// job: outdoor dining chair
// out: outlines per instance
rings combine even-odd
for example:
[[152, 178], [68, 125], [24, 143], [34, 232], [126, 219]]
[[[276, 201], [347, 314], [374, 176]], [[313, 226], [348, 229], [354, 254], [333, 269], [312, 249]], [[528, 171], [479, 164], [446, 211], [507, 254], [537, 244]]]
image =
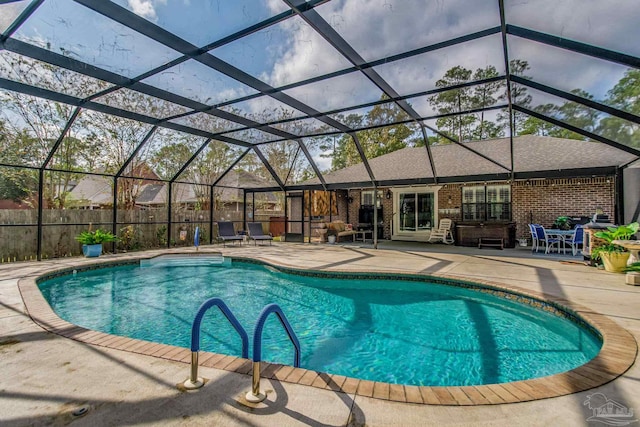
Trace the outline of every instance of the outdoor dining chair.
[[545, 254], [548, 254], [552, 246], [557, 245], [557, 250], [559, 254], [560, 251], [560, 244], [562, 241], [562, 239], [554, 237], [550, 237], [546, 232], [543, 226], [538, 224], [533, 224], [538, 241], [538, 246], [543, 242], [545, 246]]
[[540, 245], [537, 234], [535, 228], [535, 224], [528, 224], [532, 240], [532, 252], [538, 252], [539, 246]]
[[577, 256], [578, 246], [583, 246], [584, 235], [584, 231], [582, 225], [577, 225], [574, 230], [574, 234], [570, 240], [564, 242], [571, 247], [573, 256]]

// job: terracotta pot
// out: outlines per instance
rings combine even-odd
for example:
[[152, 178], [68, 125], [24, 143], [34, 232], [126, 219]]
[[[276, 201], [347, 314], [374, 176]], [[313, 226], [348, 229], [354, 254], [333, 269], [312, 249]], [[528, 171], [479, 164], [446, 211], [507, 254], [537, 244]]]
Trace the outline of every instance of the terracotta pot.
[[626, 266], [629, 258], [630, 254], [629, 252], [621, 252], [623, 253], [615, 252], [609, 253], [601, 253], [600, 256], [603, 262], [606, 271], [618, 273], [622, 273]]

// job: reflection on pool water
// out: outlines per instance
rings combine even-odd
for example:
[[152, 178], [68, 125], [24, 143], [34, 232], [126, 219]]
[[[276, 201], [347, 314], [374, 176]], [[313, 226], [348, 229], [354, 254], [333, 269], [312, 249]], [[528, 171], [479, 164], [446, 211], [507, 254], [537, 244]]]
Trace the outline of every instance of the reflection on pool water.
[[[301, 367], [314, 370], [375, 381], [413, 385], [445, 386], [490, 384], [540, 377], [569, 370], [587, 362], [598, 353], [602, 343], [592, 332], [567, 319], [528, 305], [461, 287], [415, 281], [339, 277], [335, 278], [304, 276], [285, 273], [256, 264], [234, 261], [231, 266], [160, 267], [141, 268], [137, 264], [93, 270], [47, 280], [39, 285], [45, 297], [61, 318], [89, 329], [189, 348], [192, 321], [199, 306], [210, 297], [222, 298], [251, 336], [261, 308], [270, 303], [279, 303], [301, 341]], [[202, 321], [201, 350], [240, 356], [241, 344], [239, 337], [217, 309], [211, 309]], [[292, 364], [293, 348], [275, 316], [271, 316], [264, 328], [263, 360]]]

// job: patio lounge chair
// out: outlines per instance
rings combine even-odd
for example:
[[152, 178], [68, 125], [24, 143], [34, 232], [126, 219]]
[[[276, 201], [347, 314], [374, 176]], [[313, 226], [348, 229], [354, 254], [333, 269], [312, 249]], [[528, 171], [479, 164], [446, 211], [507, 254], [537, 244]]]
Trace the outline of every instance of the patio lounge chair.
[[219, 237], [223, 242], [223, 246], [227, 247], [226, 246], [226, 241], [238, 241], [241, 247], [242, 240], [244, 240], [244, 236], [237, 235], [234, 229], [233, 223], [228, 221], [218, 221], [218, 231]]
[[262, 228], [262, 224], [258, 222], [251, 222], [247, 224], [249, 231], [249, 238], [254, 241], [254, 245], [257, 245], [257, 241], [269, 241], [270, 246], [273, 239], [272, 235], [264, 235]]
[[432, 229], [429, 238], [427, 242], [431, 243], [441, 241], [446, 244], [454, 244], [454, 239], [451, 231], [452, 223], [452, 219], [441, 219], [440, 221], [439, 228], [435, 229]]

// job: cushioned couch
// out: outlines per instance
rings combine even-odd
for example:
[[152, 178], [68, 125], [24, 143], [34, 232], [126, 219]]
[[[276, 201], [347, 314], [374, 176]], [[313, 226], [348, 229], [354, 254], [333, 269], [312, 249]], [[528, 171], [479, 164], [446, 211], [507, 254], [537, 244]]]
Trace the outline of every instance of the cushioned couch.
[[341, 238], [351, 237], [354, 242], [356, 233], [351, 224], [347, 224], [342, 221], [338, 220], [338, 221], [329, 222], [327, 225], [327, 235], [329, 236], [333, 235], [336, 236], [336, 241], [339, 242]]

